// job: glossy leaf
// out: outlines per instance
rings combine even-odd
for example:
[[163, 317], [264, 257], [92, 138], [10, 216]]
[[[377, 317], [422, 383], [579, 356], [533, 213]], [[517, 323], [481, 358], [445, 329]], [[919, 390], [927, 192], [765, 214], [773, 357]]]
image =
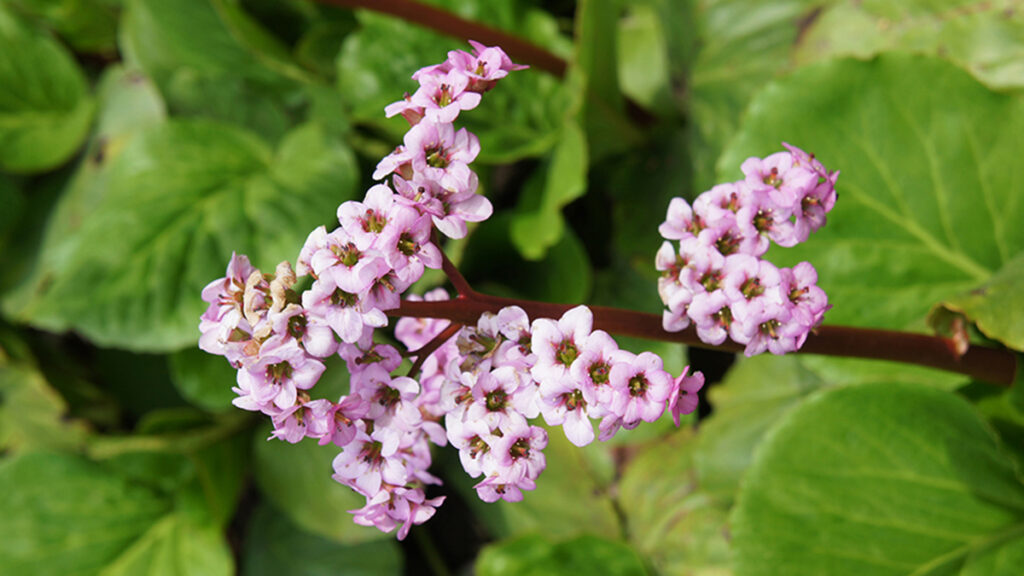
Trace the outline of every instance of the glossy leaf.
[[68, 51], [46, 33], [31, 26], [15, 16], [8, 8], [0, 6], [0, 169], [11, 172], [32, 173], [47, 171], [67, 162], [82, 145], [88, 133], [95, 107], [84, 74]]
[[[120, 67], [111, 67], [101, 76], [97, 92], [100, 104], [94, 133], [87, 147], [85, 158], [66, 182], [60, 181], [61, 190], [47, 191], [47, 195], [57, 198], [52, 207], [43, 204], [33, 195], [34, 219], [20, 226], [17, 241], [24, 242], [38, 236], [36, 241], [23, 246], [26, 271], [18, 286], [3, 300], [5, 314], [22, 321], [26, 320], [33, 301], [66, 267], [77, 243], [77, 234], [107, 194], [110, 166], [125, 150], [128, 142], [141, 130], [161, 124], [167, 115], [163, 100], [152, 83], [137, 72]], [[60, 329], [62, 322], [60, 318], [37, 311], [31, 319], [38, 325]], [[45, 218], [45, 208], [50, 210], [49, 218]]]
[[287, 50], [234, 2], [223, 0], [125, 0], [125, 13], [122, 18], [120, 37], [121, 50], [127, 55], [128, 61], [141, 68], [163, 85], [180, 69], [185, 68], [206, 74], [229, 74], [250, 80], [268, 88], [285, 89], [293, 82], [307, 79], [307, 74], [292, 62]]
[[393, 539], [381, 540], [349, 545], [341, 544], [301, 530], [284, 515], [268, 506], [262, 506], [256, 509], [250, 522], [245, 552], [242, 576], [397, 576], [402, 574], [403, 560], [402, 551]]
[[0, 514], [5, 519], [0, 525], [0, 562], [6, 574], [71, 575], [95, 574], [114, 561], [168, 512], [171, 504], [148, 489], [129, 483], [101, 467], [76, 456], [47, 453], [31, 453], [0, 461]]
[[814, 12], [820, 2], [813, 0], [784, 0], [765, 3], [754, 0], [709, 0], [699, 3], [696, 13], [698, 24], [698, 37], [705, 40], [699, 47], [688, 79], [689, 111], [695, 121], [691, 124], [692, 154], [697, 191], [707, 190], [717, 182], [714, 168], [716, 159], [740, 126], [744, 110], [753, 95], [769, 81], [787, 68], [791, 47], [798, 37], [800, 22]]
[[578, 124], [573, 119], [567, 119], [546, 171], [546, 177], [538, 200], [521, 202], [519, 210], [511, 226], [511, 238], [518, 251], [528, 260], [538, 260], [563, 238], [565, 223], [561, 213], [563, 207], [585, 193], [588, 162], [588, 150], [585, 135]]
[[987, 85], [997, 88], [1024, 88], [1024, 17], [1012, 0], [968, 5], [962, 0], [918, 0], [896, 4], [877, 0], [862, 2], [836, 2], [811, 22], [801, 36], [794, 52], [795, 61], [802, 63], [842, 56], [870, 57], [885, 51], [902, 50], [941, 55], [962, 66]]
[[660, 574], [689, 574], [710, 576], [728, 570], [729, 548], [727, 521], [729, 502], [704, 490], [693, 464], [694, 435], [692, 431], [684, 429], [664, 437], [647, 447], [630, 461], [619, 485], [619, 505], [626, 519], [630, 541], [654, 566]]
[[1024, 247], [1024, 228], [1016, 225], [1024, 216], [1024, 207], [1017, 192], [1024, 183], [1024, 168], [1014, 160], [1024, 153], [1024, 102], [1017, 96], [993, 93], [946, 60], [892, 53], [867, 62], [843, 59], [809, 67], [768, 87], [752, 102], [743, 129], [718, 162], [722, 181], [738, 179], [740, 163], [749, 156], [773, 153], [784, 140], [815, 153], [829, 168], [842, 170], [837, 187], [840, 198], [825, 227], [807, 242], [792, 249], [774, 249], [768, 254], [777, 264], [790, 265], [802, 260], [813, 262], [833, 307], [826, 315], [827, 323], [906, 329], [923, 329], [925, 315], [935, 303], [977, 286]]
[[[1024, 484], [993, 434], [969, 404], [951, 394], [923, 386], [890, 383], [841, 388], [820, 393], [787, 416], [766, 438], [743, 485], [733, 520], [736, 576], [783, 574], [790, 576], [805, 574], [900, 574], [976, 573], [980, 565], [995, 566], [993, 557], [1017, 555], [1023, 538]], [[993, 574], [1015, 574], [1020, 566], [1002, 565]]]
[[531, 535], [489, 546], [482, 551], [476, 564], [476, 573], [482, 576], [538, 576], [554, 574], [599, 574], [611, 576], [636, 576], [648, 574], [640, 558], [626, 545], [620, 542], [589, 535], [582, 535], [569, 540], [553, 541], [544, 536]]
[[55, 318], [47, 327], [71, 327], [98, 343], [148, 351], [172, 350], [195, 342], [197, 319], [207, 305], [197, 297], [207, 283], [221, 276], [232, 251], [247, 253], [256, 266], [271, 271], [280, 260], [293, 259], [310, 231], [333, 216], [338, 204], [352, 193], [355, 180], [353, 159], [347, 148], [329, 138], [315, 125], [302, 126], [289, 134], [275, 153], [250, 134], [225, 125], [203, 122], [171, 122], [132, 140], [112, 166], [103, 200], [82, 226], [60, 275], [36, 294], [37, 300], [21, 312], [28, 318]]

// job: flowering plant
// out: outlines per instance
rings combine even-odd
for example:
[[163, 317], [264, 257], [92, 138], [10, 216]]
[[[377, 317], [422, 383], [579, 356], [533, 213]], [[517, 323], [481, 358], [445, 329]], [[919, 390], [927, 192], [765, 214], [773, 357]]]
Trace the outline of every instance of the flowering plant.
[[400, 573], [790, 574], [1016, 573], [1021, 544], [1023, 403], [1017, 373], [1022, 248], [1020, 186], [1019, 19], [1010, 5], [902, 7], [742, 0], [536, 3], [525, 0], [322, 0], [306, 1], [138, 0], [49, 3], [9, 0], [0, 14], [0, 356], [0, 565], [6, 573], [137, 574], [166, 569], [187, 574]]

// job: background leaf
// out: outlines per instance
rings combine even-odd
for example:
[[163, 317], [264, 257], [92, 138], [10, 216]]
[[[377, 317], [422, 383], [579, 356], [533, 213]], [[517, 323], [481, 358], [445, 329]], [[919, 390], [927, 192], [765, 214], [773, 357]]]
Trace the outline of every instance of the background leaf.
[[698, 576], [710, 576], [728, 572], [729, 540], [727, 521], [729, 502], [705, 490], [693, 464], [694, 436], [692, 430], [684, 429], [661, 438], [645, 448], [628, 463], [619, 485], [619, 505], [627, 521], [627, 532], [631, 543], [662, 574], [692, 574]]
[[394, 540], [377, 540], [359, 544], [345, 545], [303, 531], [268, 505], [256, 509], [250, 522], [242, 574], [246, 576], [397, 576], [402, 574], [402, 556], [398, 546]]
[[[56, 317], [58, 326], [69, 326], [96, 342], [138, 350], [167, 351], [196, 341], [196, 320], [206, 306], [197, 296], [208, 281], [221, 276], [232, 251], [248, 252], [255, 265], [270, 271], [282, 260], [294, 258], [310, 230], [333, 216], [336, 206], [353, 192], [355, 179], [353, 158], [347, 148], [325, 135], [315, 124], [294, 129], [274, 154], [250, 134], [228, 126], [211, 123], [177, 121], [160, 126], [131, 141], [111, 169], [104, 198], [79, 233], [64, 270], [22, 312], [27, 318]], [[82, 292], [83, 282], [91, 291]]]
[[552, 574], [565, 574], [574, 572], [596, 574], [605, 574], [610, 576], [643, 575], [648, 574], [639, 558], [627, 545], [617, 541], [604, 539], [591, 535], [584, 535], [568, 540], [554, 542], [540, 535], [531, 535], [488, 547], [483, 550], [476, 565], [476, 572], [482, 576], [538, 576]]
[[11, 172], [30, 173], [46, 171], [65, 163], [79, 148], [88, 134], [95, 104], [88, 92], [86, 78], [68, 51], [44, 32], [25, 23], [4, 6], [0, 6], [0, 169]]
[[169, 510], [170, 504], [151, 490], [131, 484], [99, 466], [76, 456], [47, 453], [31, 453], [0, 461], [0, 513], [6, 519], [0, 525], [0, 561], [8, 574], [73, 575], [94, 574], [119, 556]]
[[[929, 387], [891, 383], [841, 388], [821, 393], [789, 414], [766, 438], [743, 485], [733, 520], [737, 576], [760, 574], [866, 574], [951, 573], [969, 570], [978, 557], [995, 554], [1006, 544], [1017, 548], [1024, 535], [1024, 484], [990, 430], [965, 401]], [[1007, 566], [996, 574], [1011, 574], [1016, 568]]]
[[773, 250], [768, 254], [777, 263], [788, 266], [804, 259], [814, 263], [833, 308], [826, 315], [826, 323], [922, 330], [926, 313], [934, 303], [974, 287], [1024, 246], [1024, 229], [1014, 224], [1024, 216], [1024, 206], [1018, 194], [1024, 175], [1015, 160], [1024, 150], [1021, 134], [1022, 108], [1020, 98], [991, 92], [961, 70], [943, 60], [890, 53], [868, 62], [840, 60], [809, 67], [765, 89], [751, 104], [743, 129], [718, 161], [722, 181], [739, 178], [738, 166], [747, 156], [771, 154], [785, 140], [817, 154], [826, 165], [842, 171], [837, 187], [840, 198], [825, 227], [808, 242], [790, 249]]

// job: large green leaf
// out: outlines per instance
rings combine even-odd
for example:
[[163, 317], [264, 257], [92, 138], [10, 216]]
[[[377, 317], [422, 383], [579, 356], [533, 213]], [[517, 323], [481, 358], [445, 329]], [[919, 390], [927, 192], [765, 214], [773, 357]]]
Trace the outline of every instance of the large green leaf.
[[144, 535], [156, 521], [168, 512], [170, 503], [150, 490], [126, 481], [97, 465], [75, 456], [41, 453], [29, 453], [0, 461], [0, 515], [5, 519], [0, 524], [0, 564], [9, 575], [94, 575], [117, 558], [134, 542]]
[[963, 66], [987, 85], [999, 88], [1024, 88], [1024, 16], [1015, 0], [1003, 0], [992, 2], [977, 2], [966, 0], [915, 0], [896, 3], [879, 0], [861, 2], [837, 2], [810, 23], [800, 37], [794, 52], [795, 60], [800, 63], [840, 56], [856, 56], [864, 58], [889, 50], [906, 50], [941, 55]]
[[695, 174], [699, 189], [706, 189], [715, 183], [713, 165], [716, 157], [739, 127], [746, 107], [754, 93], [768, 81], [809, 62], [847, 55], [867, 58], [885, 51], [900, 50], [944, 56], [964, 67], [987, 85], [998, 88], [1019, 87], [1024, 83], [1024, 15], [1013, 0], [978, 2], [967, 0], [933, 0], [840, 2], [835, 0], [786, 0], [767, 3], [756, 0], [701, 0], [696, 12], [700, 36], [704, 41], [700, 44], [689, 81], [691, 112], [696, 121], [693, 129]]
[[840, 388], [820, 393], [789, 414], [765, 439], [744, 482], [733, 519], [736, 575], [882, 575], [979, 573], [984, 565], [995, 575], [1019, 574], [1020, 564], [996, 562], [1019, 556], [1024, 533], [1024, 484], [992, 432], [968, 403], [952, 394], [924, 386], [892, 383]]
[[88, 132], [94, 111], [94, 101], [89, 94], [85, 77], [69, 52], [46, 33], [26, 24], [0, 4], [0, 170], [30, 173], [46, 171], [63, 164], [80, 148]]
[[[4, 311], [10, 316], [24, 320], [31, 302], [68, 264], [75, 247], [78, 232], [107, 194], [109, 167], [125, 149], [127, 144], [140, 130], [162, 123], [167, 116], [163, 101], [153, 84], [137, 72], [114, 65], [105, 70], [99, 81], [98, 98], [100, 102], [95, 131], [87, 147], [85, 156], [67, 183], [59, 182], [60, 190], [37, 189], [31, 200], [32, 217], [18, 225], [17, 232], [12, 239], [24, 262], [19, 266], [12, 265], [13, 258], [5, 263], [22, 273], [11, 277], [22, 281], [3, 301]], [[45, 325], [59, 325], [59, 320], [36, 315], [32, 321]], [[43, 196], [58, 198], [51, 209]]]
[[558, 574], [598, 574], [610, 576], [644, 576], [647, 572], [639, 556], [627, 545], [619, 541], [606, 539], [591, 535], [583, 535], [557, 542], [540, 535], [529, 535], [514, 540], [506, 541], [486, 547], [479, 556], [475, 567], [476, 573], [482, 576], [542, 576]]
[[715, 182], [714, 163], [720, 152], [739, 127], [743, 111], [753, 94], [766, 83], [788, 67], [790, 50], [799, 35], [800, 22], [815, 10], [820, 0], [783, 0], [768, 2], [753, 0], [701, 0], [697, 6], [698, 37], [703, 39], [691, 69], [687, 88], [689, 93], [689, 111], [694, 120], [691, 131], [695, 183], [699, 191], [709, 189]]
[[257, 508], [251, 519], [247, 536], [242, 575], [247, 576], [395, 576], [402, 574], [403, 559], [401, 550], [393, 538], [349, 545], [341, 544], [301, 530], [284, 515], [267, 506]]
[[768, 256], [785, 266], [805, 259], [815, 265], [833, 308], [825, 315], [828, 323], [906, 329], [923, 328], [925, 315], [935, 303], [969, 289], [986, 279], [1024, 246], [1024, 203], [1019, 192], [1024, 184], [1024, 167], [1017, 160], [1024, 151], [1024, 106], [1018, 96], [992, 93], [963, 71], [942, 59], [889, 53], [872, 61], [838, 60], [809, 67], [769, 86], [752, 101], [744, 126], [718, 162], [722, 181], [739, 178], [739, 164], [750, 155], [764, 156], [779, 149], [782, 140], [816, 153], [828, 167], [842, 171], [837, 187], [840, 198], [825, 227], [805, 243], [792, 249], [772, 250]]
[[197, 340], [196, 321], [206, 306], [198, 297], [204, 285], [221, 275], [232, 252], [246, 253], [261, 269], [272, 270], [278, 261], [294, 258], [310, 230], [330, 219], [338, 204], [350, 196], [355, 182], [354, 161], [347, 148], [326, 136], [317, 125], [305, 125], [288, 134], [275, 154], [249, 133], [224, 125], [197, 121], [168, 123], [133, 138], [111, 166], [106, 193], [78, 233], [64, 267], [56, 272], [52, 283], [39, 286], [33, 300], [19, 312], [22, 317], [51, 329], [72, 328], [97, 343], [147, 351], [174, 350]]
[[719, 575], [728, 570], [729, 548], [727, 521], [729, 502], [705, 491], [693, 464], [694, 434], [685, 428], [649, 446], [629, 462], [619, 485], [619, 506], [627, 522], [627, 533], [632, 544], [662, 574], [691, 574], [697, 576]]
[[130, 62], [141, 68], [163, 85], [178, 69], [187, 68], [203, 74], [226, 74], [247, 79], [268, 87], [285, 88], [294, 80], [308, 80], [307, 74], [292, 62], [286, 48], [240, 8], [239, 3], [228, 0], [124, 0], [126, 9], [122, 19], [120, 38], [121, 47]]

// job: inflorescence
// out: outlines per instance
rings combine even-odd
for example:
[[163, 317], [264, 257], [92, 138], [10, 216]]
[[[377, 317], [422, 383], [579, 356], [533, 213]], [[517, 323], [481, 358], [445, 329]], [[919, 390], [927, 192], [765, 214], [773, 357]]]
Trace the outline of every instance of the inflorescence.
[[779, 268], [762, 258], [772, 242], [787, 248], [807, 240], [809, 234], [823, 226], [836, 200], [835, 183], [839, 173], [827, 171], [813, 156], [784, 142], [787, 149], [764, 158], [748, 158], [740, 167], [746, 179], [716, 186], [700, 195], [691, 205], [681, 198], [671, 200], [666, 220], [658, 229], [665, 239], [679, 241], [678, 249], [667, 240], [657, 252], [656, 267], [662, 274], [657, 285], [664, 305], [663, 326], [666, 331], [680, 331], [693, 324], [701, 341], [718, 346], [728, 337], [745, 347], [745, 355], [752, 356], [767, 350], [777, 355], [799, 350], [810, 331], [820, 323], [829, 306], [825, 292], [817, 286], [817, 272], [809, 262], [802, 262], [791, 268]]
[[[558, 319], [531, 318], [517, 305], [482, 315], [475, 326], [450, 325], [447, 319], [400, 318], [395, 324], [393, 341], [376, 333], [427, 269], [444, 267], [437, 232], [454, 239], [467, 235], [467, 223], [487, 220], [493, 208], [477, 191], [478, 179], [469, 166], [480, 150], [476, 136], [453, 125], [460, 112], [473, 109], [497, 81], [519, 68], [501, 49], [472, 42], [473, 52], [452, 51], [445, 62], [416, 71], [419, 90], [386, 108], [387, 116], [402, 115], [411, 125], [402, 145], [378, 164], [373, 179], [385, 181], [370, 188], [362, 202], [348, 201], [338, 207], [339, 228], [313, 230], [293, 266], [283, 261], [271, 275], [255, 269], [244, 255], [233, 255], [225, 277], [208, 284], [201, 295], [210, 306], [200, 319], [200, 348], [225, 357], [238, 370], [235, 406], [271, 416], [274, 437], [294, 444], [307, 437], [342, 449], [333, 462], [334, 478], [367, 498], [365, 506], [353, 511], [355, 522], [406, 536], [411, 526], [428, 520], [445, 498], [427, 498], [425, 488], [441, 481], [430, 473], [431, 444], [455, 446], [481, 500], [520, 501], [546, 466], [547, 429], [531, 422], [541, 416], [549, 427], [561, 426], [568, 440], [580, 447], [599, 440], [670, 413], [678, 427], [681, 415], [694, 411], [704, 379], [701, 373], [670, 375], [657, 354], [623, 351], [607, 332], [593, 329], [593, 313], [585, 306], [574, 307]], [[681, 242], [678, 252], [667, 242], [658, 253], [659, 290], [666, 304], [665, 329], [681, 329], [693, 321], [703, 339], [719, 344], [727, 333], [747, 346], [748, 355], [767, 348], [776, 353], [797, 348], [828, 307], [809, 264], [782, 271], [760, 259], [770, 240], [792, 246], [821, 224], [834, 199], [835, 173], [828, 173], [812, 158], [792, 147], [789, 152], [743, 163], [747, 181], [717, 187], [697, 200], [693, 209], [679, 198], [672, 202], [662, 235]], [[336, 400], [312, 397], [312, 390], [326, 368], [323, 359], [337, 354], [350, 372], [350, 392]], [[448, 300], [449, 293], [437, 289], [408, 300]], [[416, 357], [413, 368], [397, 376], [405, 357]], [[296, 282], [307, 275], [312, 285], [299, 293]]]

